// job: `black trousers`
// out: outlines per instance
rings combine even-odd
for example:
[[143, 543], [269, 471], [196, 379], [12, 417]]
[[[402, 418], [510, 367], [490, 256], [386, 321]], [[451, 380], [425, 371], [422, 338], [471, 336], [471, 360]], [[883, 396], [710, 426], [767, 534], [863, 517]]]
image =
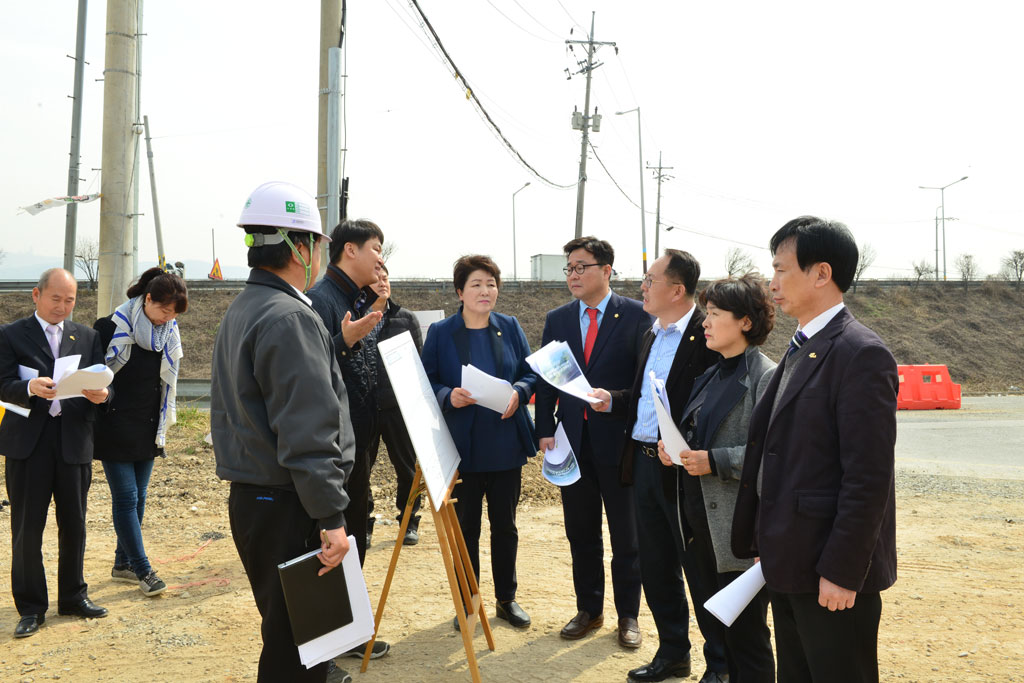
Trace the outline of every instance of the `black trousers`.
[[858, 593], [853, 608], [832, 612], [818, 604], [818, 594], [786, 594], [772, 591], [770, 595], [774, 621], [778, 663], [778, 683], [877, 683], [879, 679], [877, 659], [877, 640], [881, 609], [880, 593]]
[[267, 683], [282, 681], [304, 681], [321, 683], [326, 680], [327, 662], [308, 669], [301, 664], [293, 636], [278, 572], [277, 565], [318, 547], [320, 543], [317, 522], [307, 515], [296, 493], [279, 489], [232, 483], [229, 496], [229, 517], [234, 543], [250, 583], [255, 601], [262, 618], [261, 630], [263, 646], [259, 662], [258, 680]]
[[[378, 429], [371, 440], [368, 453], [370, 472], [375, 465], [381, 439], [383, 438], [389, 459], [395, 470], [397, 481], [397, 490], [395, 504], [398, 511], [397, 518], [401, 523], [415, 473], [416, 461], [415, 452], [399, 407], [388, 409], [381, 409], [378, 413]], [[412, 509], [413, 516], [410, 522], [410, 528], [418, 528], [418, 512], [421, 506], [422, 496], [417, 496]], [[368, 531], [372, 534], [374, 502], [371, 494], [368, 498]]]
[[491, 566], [496, 598], [500, 601], [515, 600], [517, 588], [516, 564], [518, 544], [518, 531], [516, 525], [516, 513], [521, 491], [521, 468], [494, 472], [459, 472], [459, 477], [462, 481], [454, 487], [452, 497], [457, 499], [454, 506], [478, 583], [480, 579], [479, 544], [482, 521], [482, 503], [486, 496], [490, 530], [491, 552]]
[[363, 420], [364, 424], [354, 425], [356, 445], [353, 468], [344, 488], [349, 498], [349, 503], [345, 511], [346, 533], [355, 537], [361, 566], [365, 560], [370, 494], [370, 473], [371, 461], [369, 453], [372, 445], [376, 449], [375, 441], [371, 438], [376, 432], [377, 411], [374, 407], [371, 418]]
[[83, 573], [85, 543], [87, 497], [92, 477], [92, 464], [67, 464], [61, 456], [61, 417], [50, 417], [30, 458], [20, 460], [5, 458], [6, 489], [11, 506], [12, 550], [11, 583], [15, 605], [20, 615], [45, 614], [49, 606], [42, 552], [43, 533], [51, 497], [55, 502], [58, 531], [58, 607], [72, 606], [88, 596]]
[[605, 584], [603, 535], [602, 530], [602, 505], [607, 519], [612, 551], [611, 569], [614, 600], [618, 618], [634, 618], [638, 616], [641, 592], [641, 581], [633, 487], [622, 487], [617, 464], [605, 466], [595, 462], [588, 430], [584, 428], [580, 452], [576, 456], [581, 476], [578, 481], [560, 489], [566, 535], [570, 545], [577, 609], [586, 611], [592, 616], [603, 614]]

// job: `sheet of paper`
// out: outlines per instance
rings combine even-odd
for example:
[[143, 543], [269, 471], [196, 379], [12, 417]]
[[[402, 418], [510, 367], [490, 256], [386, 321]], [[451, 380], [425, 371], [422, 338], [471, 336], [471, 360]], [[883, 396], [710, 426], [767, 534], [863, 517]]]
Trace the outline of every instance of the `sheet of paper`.
[[370, 640], [374, 633], [374, 618], [364, 578], [359, 563], [354, 536], [348, 536], [350, 549], [343, 559], [341, 566], [331, 571], [344, 571], [353, 615], [353, 622], [345, 626], [298, 646], [301, 663], [308, 668], [332, 658]]
[[462, 388], [469, 392], [472, 398], [481, 406], [503, 414], [508, 406], [514, 390], [511, 384], [505, 380], [487, 374], [470, 364], [462, 367]]
[[18, 374], [20, 380], [30, 380], [39, 377], [39, 371], [33, 368], [21, 365], [18, 365]]
[[731, 625], [739, 615], [766, 583], [763, 574], [759, 561], [704, 603], [704, 607], [727, 627]]
[[75, 370], [64, 374], [57, 384], [57, 399], [61, 400], [76, 397], [82, 397], [82, 390], [96, 390], [108, 387], [113, 379], [113, 372], [103, 364], [98, 364], [82, 369], [77, 369], [77, 359], [75, 365]]
[[675, 465], [683, 466], [682, 459], [678, 456], [683, 450], [691, 450], [672, 419], [666, 393], [663, 386], [660, 392], [657, 385], [659, 381], [652, 376], [651, 381], [651, 389], [654, 400], [655, 407], [661, 439], [670, 458]]
[[0, 407], [3, 407], [5, 411], [14, 413], [27, 418], [30, 414], [30, 409], [14, 404], [0, 401]]
[[59, 385], [60, 381], [66, 376], [78, 370], [81, 358], [80, 353], [68, 356], [60, 357], [55, 360], [54, 369], [52, 379]]
[[579, 367], [567, 343], [563, 341], [552, 341], [525, 359], [538, 375], [553, 386], [566, 393], [593, 404], [600, 403], [600, 400], [588, 395], [593, 389]]
[[558, 486], [566, 486], [576, 482], [580, 479], [579, 467], [563, 427], [560, 423], [554, 436], [556, 446], [545, 452], [542, 470], [543, 476], [552, 483]]
[[396, 397], [431, 499], [436, 509], [440, 509], [447, 489], [453, 479], [460, 462], [460, 456], [449, 432], [410, 333], [404, 332], [397, 336], [379, 343], [378, 348]]

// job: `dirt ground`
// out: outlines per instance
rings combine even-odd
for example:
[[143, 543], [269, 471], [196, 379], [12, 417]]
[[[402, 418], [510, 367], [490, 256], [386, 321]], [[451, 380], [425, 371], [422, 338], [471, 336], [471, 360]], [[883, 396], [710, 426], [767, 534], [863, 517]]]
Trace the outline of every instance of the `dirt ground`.
[[[39, 634], [26, 640], [11, 638], [18, 618], [10, 597], [9, 573], [0, 572], [0, 681], [254, 681], [260, 648], [259, 617], [229, 534], [226, 504], [228, 485], [215, 478], [212, 450], [201, 441], [208, 425], [205, 413], [185, 409], [172, 433], [171, 456], [158, 462], [152, 479], [144, 529], [149, 557], [170, 588], [163, 595], [147, 599], [136, 587], [110, 581], [114, 542], [108, 489], [98, 462], [90, 495], [85, 573], [93, 600], [111, 610], [108, 618], [93, 620], [58, 616], [53, 608]], [[1024, 481], [959, 480], [947, 487], [943, 478], [904, 474], [897, 478], [900, 579], [883, 597], [879, 658], [883, 681], [1024, 681]], [[612, 598], [606, 597], [606, 626], [597, 634], [576, 642], [561, 641], [558, 631], [575, 612], [568, 545], [564, 536], [556, 488], [541, 480], [536, 458], [525, 468], [524, 498], [520, 506], [519, 603], [532, 615], [533, 627], [522, 631], [492, 619], [496, 650], [489, 653], [479, 626], [474, 640], [484, 681], [623, 681], [628, 670], [652, 659], [657, 636], [649, 613], [642, 604], [640, 619], [644, 642], [640, 651], [625, 651], [615, 643]], [[340, 661], [358, 683], [469, 680], [461, 638], [452, 629], [453, 605], [430, 517], [422, 523], [420, 545], [403, 548], [379, 634], [392, 644], [392, 652], [359, 675], [355, 658]], [[393, 472], [381, 456], [373, 479], [380, 517], [364, 569], [372, 603], [376, 609], [398, 527], [392, 522]], [[56, 587], [56, 526], [51, 508], [44, 552], [51, 591]], [[700, 636], [691, 618], [695, 680], [704, 670], [699, 650]], [[482, 541], [483, 595], [492, 589], [486, 538]], [[0, 543], [0, 566], [10, 566], [10, 543]], [[7, 528], [9, 508], [0, 509], [0, 528]], [[487, 612], [493, 615], [493, 600], [486, 598]]]

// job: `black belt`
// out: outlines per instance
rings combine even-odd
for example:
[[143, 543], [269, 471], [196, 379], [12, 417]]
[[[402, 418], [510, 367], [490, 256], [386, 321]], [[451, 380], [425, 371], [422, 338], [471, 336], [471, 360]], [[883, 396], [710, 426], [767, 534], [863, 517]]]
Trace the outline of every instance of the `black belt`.
[[649, 457], [655, 459], [659, 459], [658, 448], [658, 443], [650, 443], [633, 440], [638, 450]]

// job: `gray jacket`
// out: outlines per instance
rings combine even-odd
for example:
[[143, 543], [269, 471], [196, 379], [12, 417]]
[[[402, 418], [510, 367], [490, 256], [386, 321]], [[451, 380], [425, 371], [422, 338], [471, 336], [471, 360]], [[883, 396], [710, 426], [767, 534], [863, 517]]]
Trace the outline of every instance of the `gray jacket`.
[[230, 305], [219, 327], [213, 352], [211, 392], [211, 429], [219, 478], [233, 482], [295, 490], [309, 517], [319, 520], [321, 528], [334, 529], [344, 525], [344, 511], [350, 501], [343, 487], [353, 467], [354, 439], [349, 416], [347, 394], [334, 354], [333, 342], [316, 312], [298, 297], [296, 289], [267, 270], [253, 269], [244, 289]]
[[[777, 366], [755, 346], [749, 346], [744, 353], [745, 371], [742, 365], [736, 373], [723, 382], [713, 386], [713, 390], [727, 393], [726, 400], [733, 404], [717, 426], [712, 428], [708, 442], [702, 446], [714, 461], [715, 474], [709, 474], [699, 477], [718, 573], [743, 571], [753, 565], [753, 560], [736, 558], [732, 553], [730, 543], [733, 516], [748, 438], [748, 427], [755, 403], [762, 397]], [[702, 419], [701, 409], [708, 397], [709, 382], [719, 370], [716, 364], [695, 381], [693, 393], [684, 413], [681, 424], [685, 427], [693, 418]]]

